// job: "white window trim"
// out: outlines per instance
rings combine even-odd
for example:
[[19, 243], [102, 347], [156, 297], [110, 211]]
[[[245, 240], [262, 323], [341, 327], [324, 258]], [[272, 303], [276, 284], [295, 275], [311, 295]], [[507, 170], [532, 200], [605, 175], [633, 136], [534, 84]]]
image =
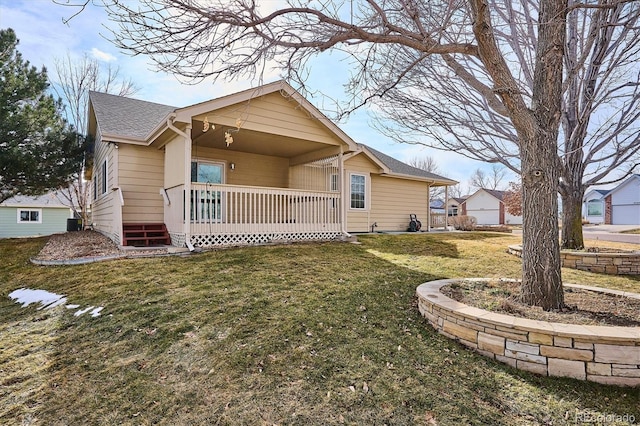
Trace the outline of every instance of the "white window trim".
[[[348, 202], [349, 210], [357, 212], [369, 211], [370, 207], [370, 200], [371, 196], [369, 175], [364, 173], [351, 172], [349, 173], [348, 188]], [[351, 206], [351, 194], [352, 196], [351, 190], [352, 176], [360, 176], [364, 177], [365, 191], [365, 202], [363, 208], [355, 208]]]
[[[193, 157], [190, 164], [194, 162], [198, 164], [210, 164], [215, 165], [222, 166], [221, 184], [226, 184], [226, 177], [228, 164], [227, 161], [222, 160], [202, 159], [197, 158]], [[196, 182], [192, 181], [192, 183], [200, 183]], [[191, 175], [191, 170], [190, 173]]]
[[[32, 208], [18, 208], [17, 211], [17, 223], [20, 224], [41, 224], [42, 222], [42, 209]], [[21, 218], [21, 212], [25, 212], [24, 211], [32, 212], [34, 211], [38, 212], [38, 221], [22, 221]]]
[[108, 179], [109, 175], [108, 170], [108, 158], [105, 158], [102, 163], [102, 167], [105, 168], [100, 170], [100, 195], [102, 196], [108, 193], [109, 190], [108, 185]]
[[[587, 209], [587, 216], [592, 217], [603, 217], [605, 208], [603, 200], [593, 199], [587, 201], [586, 205]], [[600, 205], [601, 209], [601, 214], [590, 214], [589, 211], [589, 205], [592, 204], [592, 205], [597, 203]]]

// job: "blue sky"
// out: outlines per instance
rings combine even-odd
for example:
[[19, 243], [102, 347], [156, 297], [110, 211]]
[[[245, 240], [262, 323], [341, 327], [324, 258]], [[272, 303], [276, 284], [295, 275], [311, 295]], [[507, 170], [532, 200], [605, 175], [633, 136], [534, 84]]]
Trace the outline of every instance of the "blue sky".
[[[134, 57], [120, 51], [105, 38], [110, 35], [107, 28], [110, 24], [103, 10], [94, 6], [89, 7], [65, 25], [62, 20], [72, 15], [79, 9], [54, 4], [52, 0], [0, 0], [0, 28], [13, 28], [20, 41], [18, 49], [26, 60], [36, 67], [47, 66], [50, 77], [54, 77], [54, 59], [64, 59], [67, 54], [79, 58], [86, 53], [97, 59], [120, 67], [121, 76], [132, 79], [140, 89], [133, 97], [149, 101], [181, 107], [249, 88], [260, 83], [248, 81], [218, 82], [204, 81], [196, 85], [185, 84], [174, 76], [154, 70], [149, 59], [142, 56]], [[436, 159], [442, 175], [460, 181], [466, 188], [469, 175], [479, 167], [489, 169], [488, 165], [469, 159], [459, 154], [399, 143], [384, 136], [371, 127], [371, 119], [365, 109], [350, 116], [347, 121], [338, 123], [339, 127], [357, 142], [369, 145], [402, 161], [429, 155]], [[335, 55], [323, 54], [315, 61], [309, 81], [310, 89], [319, 91], [334, 97], [342, 97], [342, 87], [336, 83], [336, 75], [347, 75], [348, 70], [345, 63], [339, 61]], [[279, 79], [277, 72], [273, 72], [264, 82], [269, 82]], [[308, 99], [322, 110], [320, 97]], [[59, 3], [78, 3], [74, 0], [59, 0]]]

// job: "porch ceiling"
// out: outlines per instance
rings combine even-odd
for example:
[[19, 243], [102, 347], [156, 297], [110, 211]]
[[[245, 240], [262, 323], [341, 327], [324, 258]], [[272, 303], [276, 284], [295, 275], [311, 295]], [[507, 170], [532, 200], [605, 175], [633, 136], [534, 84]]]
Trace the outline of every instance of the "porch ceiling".
[[[216, 126], [215, 130], [210, 129], [206, 132], [202, 132], [202, 126], [199, 122], [195, 122], [196, 124], [192, 130], [192, 141], [199, 146], [272, 156], [287, 158], [291, 158], [325, 149], [331, 146], [324, 143], [311, 141], [287, 136], [268, 133], [245, 129], [238, 131], [236, 129], [223, 126]], [[224, 132], [231, 129], [231, 134], [233, 138], [233, 142], [227, 147]], [[339, 149], [335, 144], [334, 148]]]

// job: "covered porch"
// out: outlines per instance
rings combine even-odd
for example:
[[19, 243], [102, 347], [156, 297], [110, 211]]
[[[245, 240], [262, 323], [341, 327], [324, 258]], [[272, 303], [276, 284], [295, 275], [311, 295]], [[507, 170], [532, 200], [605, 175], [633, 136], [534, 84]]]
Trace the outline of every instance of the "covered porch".
[[343, 155], [357, 149], [356, 144], [324, 116], [311, 116], [303, 98], [287, 97], [278, 91], [264, 96], [253, 94], [243, 101], [235, 96], [230, 99], [217, 100], [179, 110], [169, 119], [153, 144], [164, 151], [164, 186], [160, 192], [163, 198], [164, 220], [173, 245], [203, 247], [268, 243], [280, 241], [329, 240], [345, 235], [344, 185], [342, 181], [344, 163]]

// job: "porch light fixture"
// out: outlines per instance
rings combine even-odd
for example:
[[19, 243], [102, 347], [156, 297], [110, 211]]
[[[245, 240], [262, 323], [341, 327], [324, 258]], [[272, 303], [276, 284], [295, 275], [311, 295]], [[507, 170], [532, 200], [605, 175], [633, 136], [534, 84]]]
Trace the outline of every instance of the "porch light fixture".
[[230, 164], [230, 168], [231, 170], [235, 170], [235, 163], [231, 162]]

